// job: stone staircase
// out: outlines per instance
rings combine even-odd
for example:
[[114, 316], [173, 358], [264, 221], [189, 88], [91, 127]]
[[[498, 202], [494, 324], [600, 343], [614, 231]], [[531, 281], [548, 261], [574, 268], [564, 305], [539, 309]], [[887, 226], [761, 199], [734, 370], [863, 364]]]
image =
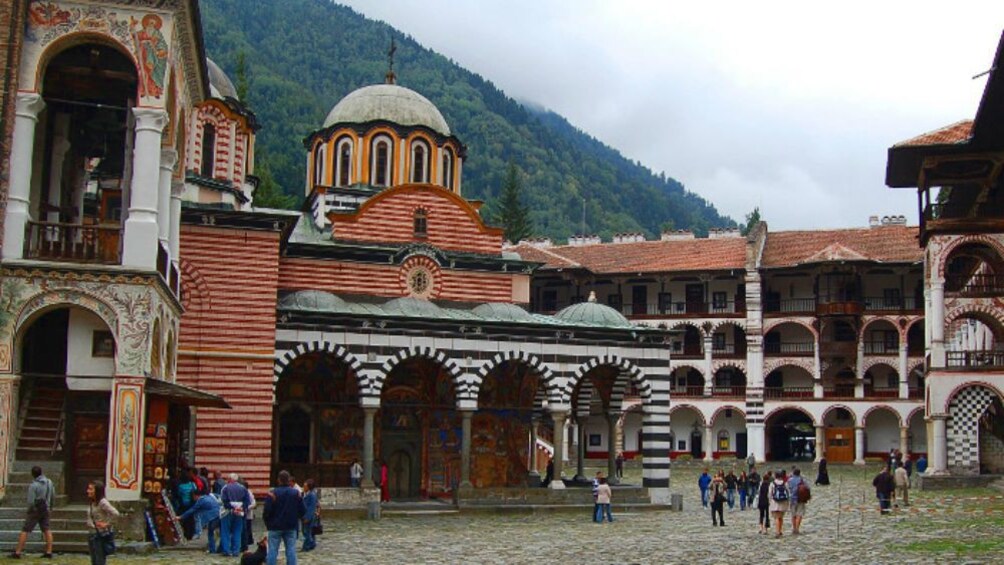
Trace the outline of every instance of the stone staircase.
[[62, 449], [63, 421], [64, 406], [66, 401], [67, 391], [64, 378], [52, 379], [38, 377], [32, 380], [32, 389], [26, 392], [25, 405], [21, 412], [19, 435], [15, 456], [17, 460], [30, 461], [47, 461], [55, 458]]
[[[86, 527], [87, 506], [68, 504], [68, 497], [63, 492], [63, 477], [64, 471], [62, 463], [49, 460], [45, 461], [33, 461], [17, 460], [11, 463], [5, 497], [0, 503], [0, 554], [4, 555], [14, 550], [23, 523], [27, 506], [27, 492], [32, 479], [30, 471], [33, 465], [41, 466], [46, 476], [53, 481], [56, 491], [50, 522], [54, 538], [54, 553], [86, 553], [89, 532]], [[26, 554], [38, 554], [44, 550], [44, 541], [40, 532], [37, 528], [30, 536], [25, 550]]]

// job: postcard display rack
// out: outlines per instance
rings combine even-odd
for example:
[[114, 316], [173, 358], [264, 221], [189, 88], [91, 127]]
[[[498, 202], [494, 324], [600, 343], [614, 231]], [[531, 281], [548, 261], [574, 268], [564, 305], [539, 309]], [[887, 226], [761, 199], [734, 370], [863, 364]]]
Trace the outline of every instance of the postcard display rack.
[[151, 539], [158, 539], [162, 544], [172, 545], [178, 543], [183, 537], [178, 535], [178, 528], [173, 519], [175, 513], [170, 504], [169, 492], [172, 470], [170, 464], [168, 426], [168, 404], [164, 400], [152, 398], [149, 402], [143, 445], [143, 494], [150, 502], [150, 511], [152, 522], [150, 535]]

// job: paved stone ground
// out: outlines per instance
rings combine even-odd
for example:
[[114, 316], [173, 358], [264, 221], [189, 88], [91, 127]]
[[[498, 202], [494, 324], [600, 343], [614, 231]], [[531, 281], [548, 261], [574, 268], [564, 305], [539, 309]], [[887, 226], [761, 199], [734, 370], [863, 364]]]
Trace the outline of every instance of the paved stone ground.
[[[673, 471], [674, 491], [684, 493], [684, 512], [617, 512], [614, 490], [614, 523], [597, 525], [580, 513], [385, 517], [381, 521], [327, 520], [316, 551], [300, 555], [299, 562], [307, 565], [333, 563], [653, 563], [1004, 563], [1004, 494], [991, 488], [935, 492], [913, 492], [913, 505], [886, 517], [878, 514], [870, 481], [877, 467], [831, 466], [831, 486], [815, 487], [801, 536], [791, 536], [789, 519], [782, 539], [758, 535], [756, 511], [726, 510], [726, 528], [712, 528], [709, 513], [701, 508], [695, 481], [702, 467], [677, 465]], [[207, 556], [193, 549], [175, 549], [146, 556], [117, 556], [108, 563], [151, 564], [158, 563], [236, 563], [236, 559]], [[88, 564], [85, 556], [57, 556], [56, 563]], [[631, 470], [626, 480], [638, 480], [641, 472]], [[812, 479], [816, 471], [810, 466], [804, 473]], [[29, 558], [26, 563], [43, 563]]]

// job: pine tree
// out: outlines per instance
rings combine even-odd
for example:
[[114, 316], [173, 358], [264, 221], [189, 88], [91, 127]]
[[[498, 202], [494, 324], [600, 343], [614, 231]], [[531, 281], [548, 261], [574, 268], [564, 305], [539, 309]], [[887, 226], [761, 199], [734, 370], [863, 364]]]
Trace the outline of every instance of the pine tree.
[[259, 182], [253, 194], [252, 204], [256, 208], [295, 209], [297, 202], [296, 196], [285, 194], [275, 181], [272, 175], [266, 156], [259, 151], [257, 157], [256, 168], [255, 172]]
[[503, 226], [505, 239], [513, 243], [529, 238], [533, 235], [533, 228], [529, 215], [529, 209], [521, 200], [522, 184], [521, 173], [515, 164], [510, 162], [503, 182], [502, 191], [499, 198], [497, 220]]
[[748, 235], [753, 228], [761, 221], [761, 217], [758, 205], [749, 213], [745, 217], [745, 223], [741, 227], [741, 232], [743, 236]]
[[247, 66], [245, 53], [243, 50], [238, 52], [237, 59], [235, 76], [237, 81], [236, 88], [237, 96], [245, 105], [250, 106], [248, 98], [250, 87], [249, 71]]

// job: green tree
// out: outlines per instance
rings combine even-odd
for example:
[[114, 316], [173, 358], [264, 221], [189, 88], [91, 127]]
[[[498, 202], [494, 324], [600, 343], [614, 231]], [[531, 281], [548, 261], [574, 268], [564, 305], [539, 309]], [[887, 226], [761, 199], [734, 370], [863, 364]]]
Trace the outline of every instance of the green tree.
[[250, 90], [249, 70], [246, 61], [245, 51], [241, 50], [237, 52], [236, 72], [235, 70], [236, 82], [236, 89], [238, 98], [246, 105], [250, 107], [250, 103], [248, 97]]
[[522, 202], [521, 195], [523, 187], [521, 173], [514, 163], [510, 162], [507, 169], [497, 207], [497, 220], [505, 230], [504, 236], [506, 240], [515, 243], [528, 238], [533, 235], [533, 227], [529, 215], [529, 208]]
[[761, 217], [759, 208], [757, 205], [752, 211], [745, 216], [745, 223], [740, 226], [742, 235], [748, 235], [753, 228], [761, 221]]
[[295, 209], [298, 199], [292, 195], [285, 194], [273, 178], [268, 161], [265, 155], [259, 152], [256, 165], [256, 172], [259, 182], [253, 193], [253, 206], [257, 208]]

